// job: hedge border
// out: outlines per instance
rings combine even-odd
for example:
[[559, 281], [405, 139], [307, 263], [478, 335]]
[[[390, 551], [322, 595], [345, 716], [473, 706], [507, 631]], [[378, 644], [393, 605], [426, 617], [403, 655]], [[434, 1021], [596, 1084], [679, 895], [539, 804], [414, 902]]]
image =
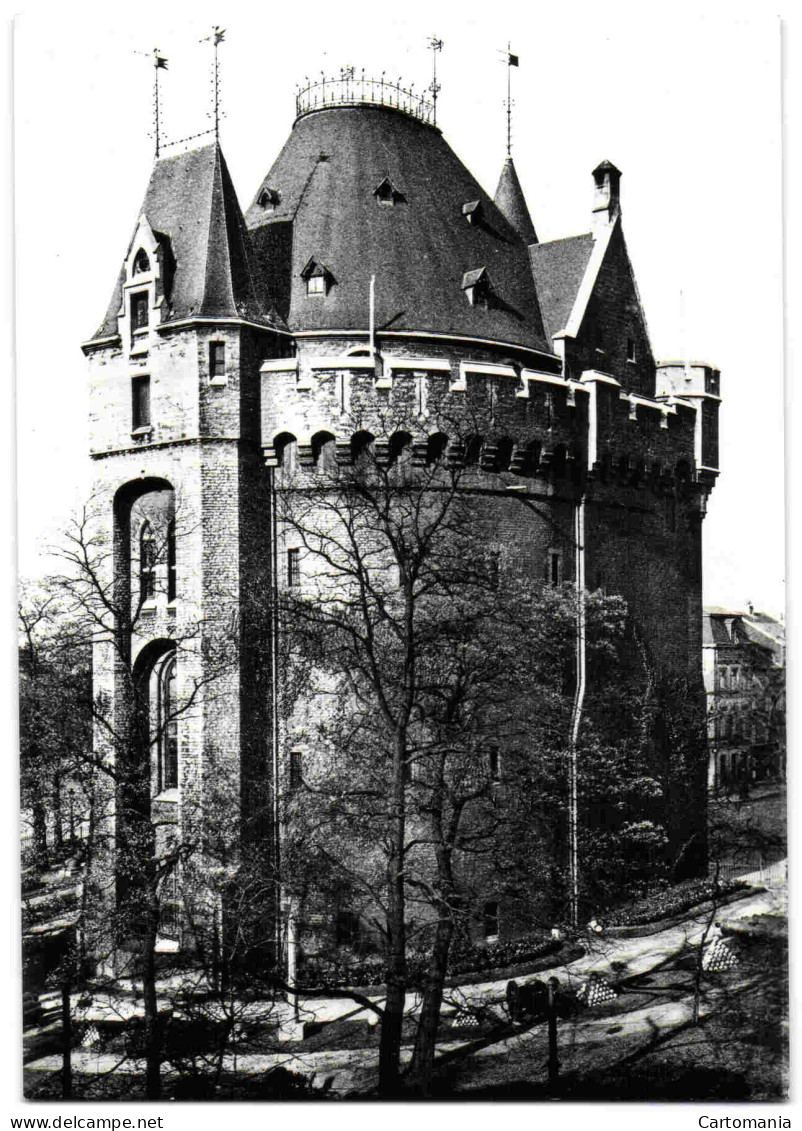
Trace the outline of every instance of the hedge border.
[[[572, 962], [586, 954], [585, 947], [577, 943], [563, 943], [552, 951], [539, 957], [514, 964], [490, 968], [484, 971], [476, 970], [446, 977], [445, 984], [446, 988], [453, 988], [533, 974]], [[383, 993], [386, 989], [385, 983], [363, 986], [337, 986], [337, 990], [348, 989], [366, 995]], [[407, 993], [421, 993], [420, 988], [409, 986]], [[304, 993], [309, 992], [301, 985], [299, 992]]]
[[[641, 924], [621, 926], [610, 926], [604, 928], [603, 937], [618, 938], [629, 938], [649, 936], [678, 925], [690, 916], [712, 910], [715, 902], [709, 898], [671, 916]], [[767, 890], [762, 886], [757, 885], [745, 889], [735, 890], [717, 901], [717, 906], [721, 907]]]

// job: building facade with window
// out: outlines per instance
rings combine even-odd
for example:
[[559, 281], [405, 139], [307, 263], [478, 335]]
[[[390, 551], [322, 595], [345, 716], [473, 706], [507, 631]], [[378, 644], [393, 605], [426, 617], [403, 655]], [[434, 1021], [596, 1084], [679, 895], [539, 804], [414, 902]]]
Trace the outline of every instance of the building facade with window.
[[709, 754], [709, 786], [710, 790], [747, 791], [751, 786], [770, 781], [784, 781], [786, 772], [785, 713], [785, 628], [782, 622], [751, 607], [748, 612], [709, 607], [704, 610], [703, 666], [707, 704]]
[[[505, 161], [495, 195], [487, 194], [461, 162], [419, 99], [384, 104], [379, 83], [364, 97], [346, 80], [334, 80], [322, 102], [302, 93], [290, 137], [243, 214], [218, 143], [157, 160], [102, 325], [83, 347], [90, 371], [91, 457], [111, 555], [111, 578], [134, 612], [129, 661], [148, 735], [141, 752], [151, 769], [151, 803], [163, 844], [218, 813], [220, 782], [236, 797], [241, 841], [257, 833], [278, 851], [280, 798], [302, 780], [303, 759], [314, 756], [282, 731], [274, 709], [281, 682], [270, 594], [303, 583], [304, 556], [277, 524], [273, 501], [291, 465], [308, 471], [353, 460], [365, 436], [392, 460], [407, 450], [413, 466], [444, 457], [471, 465], [493, 533], [494, 569], [521, 568], [540, 584], [576, 583], [624, 596], [656, 666], [691, 680], [703, 711], [701, 660], [701, 523], [716, 476], [719, 372], [708, 363], [655, 362], [623, 232], [619, 170], [605, 161], [589, 177], [590, 208], [583, 234], [539, 244], [511, 157]], [[434, 397], [454, 408], [479, 403], [489, 427], [466, 442], [443, 433], [429, 412]], [[97, 644], [95, 686], [124, 714], [127, 702], [120, 665], [106, 643]], [[677, 843], [698, 834], [699, 854], [704, 852], [704, 765], [699, 783], [689, 787], [683, 827], [671, 829]], [[491, 937], [507, 932], [504, 901], [489, 891], [484, 916]], [[379, 434], [389, 406], [403, 407], [405, 428], [389, 438]], [[229, 640], [225, 663], [210, 671], [218, 640]], [[495, 750], [493, 774], [504, 776], [504, 757]]]

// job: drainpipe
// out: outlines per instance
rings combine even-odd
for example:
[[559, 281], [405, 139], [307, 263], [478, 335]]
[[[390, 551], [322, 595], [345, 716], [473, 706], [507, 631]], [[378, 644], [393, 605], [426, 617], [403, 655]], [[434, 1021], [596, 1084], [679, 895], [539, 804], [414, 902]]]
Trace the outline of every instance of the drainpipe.
[[278, 528], [276, 508], [276, 468], [270, 468], [271, 527], [271, 701], [272, 779], [273, 790], [272, 803], [275, 903], [275, 931], [276, 961], [281, 963], [283, 951], [283, 940], [282, 919], [284, 896], [281, 873], [280, 809], [279, 802], [279, 739], [278, 716], [278, 640], [279, 624], [278, 601]]
[[369, 290], [369, 346], [371, 359], [375, 359], [376, 354], [375, 343], [375, 275], [371, 275]]
[[578, 800], [577, 777], [577, 745], [586, 688], [586, 633], [584, 528], [585, 498], [583, 493], [576, 505], [574, 520], [576, 609], [576, 686], [572, 711], [569, 753], [569, 868], [570, 890], [570, 919], [573, 927], [578, 928], [579, 887], [578, 864]]

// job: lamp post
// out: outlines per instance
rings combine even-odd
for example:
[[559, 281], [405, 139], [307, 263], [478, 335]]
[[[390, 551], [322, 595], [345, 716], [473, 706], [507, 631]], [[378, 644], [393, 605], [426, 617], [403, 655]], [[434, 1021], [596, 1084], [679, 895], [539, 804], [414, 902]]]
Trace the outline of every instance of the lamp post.
[[72, 784], [68, 789], [69, 805], [69, 831], [71, 848], [75, 849], [75, 827], [74, 810], [75, 788]]

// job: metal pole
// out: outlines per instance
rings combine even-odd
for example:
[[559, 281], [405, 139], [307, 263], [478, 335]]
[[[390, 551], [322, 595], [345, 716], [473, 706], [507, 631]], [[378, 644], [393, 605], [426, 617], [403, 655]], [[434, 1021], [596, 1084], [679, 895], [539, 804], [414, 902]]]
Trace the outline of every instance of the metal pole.
[[214, 118], [215, 140], [219, 140], [219, 82], [218, 59], [218, 40], [215, 28], [214, 41]]
[[577, 609], [576, 632], [576, 651], [577, 679], [572, 718], [569, 759], [569, 863], [570, 885], [570, 917], [573, 928], [578, 926], [579, 885], [578, 870], [578, 796], [577, 773], [577, 744], [586, 687], [586, 655], [584, 528], [584, 494], [577, 503], [575, 517], [575, 578]]
[[548, 979], [548, 1044], [549, 1048], [548, 1063], [548, 1081], [550, 1090], [556, 1088], [558, 1082], [559, 1068], [557, 1037], [557, 1023], [555, 991], [559, 986], [559, 980], [553, 976]]
[[507, 52], [507, 156], [511, 156], [511, 76], [510, 53], [510, 41], [508, 41]]
[[369, 318], [370, 352], [371, 358], [375, 359], [375, 275], [371, 275], [369, 291]]
[[159, 158], [160, 148], [159, 115], [159, 67], [158, 56], [155, 57], [154, 64], [154, 89], [155, 111], [155, 157]]

